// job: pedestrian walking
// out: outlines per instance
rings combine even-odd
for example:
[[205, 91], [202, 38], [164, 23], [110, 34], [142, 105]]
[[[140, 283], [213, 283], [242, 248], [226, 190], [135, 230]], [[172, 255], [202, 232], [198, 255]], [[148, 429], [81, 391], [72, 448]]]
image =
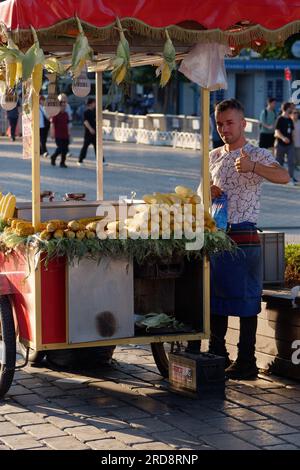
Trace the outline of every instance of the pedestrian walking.
[[[255, 377], [258, 371], [256, 364], [255, 350], [257, 323], [257, 316], [261, 309], [262, 279], [262, 269], [261, 248], [256, 226], [260, 205], [261, 184], [265, 180], [275, 183], [285, 184], [290, 180], [287, 171], [278, 164], [270, 151], [266, 149], [257, 147], [247, 142], [244, 135], [246, 124], [243, 107], [240, 102], [234, 99], [229, 99], [218, 104], [215, 113], [218, 132], [225, 145], [210, 152], [211, 193], [213, 201], [222, 196], [227, 198], [227, 233], [236, 242], [239, 249], [235, 254], [227, 253], [211, 258], [211, 335], [209, 348], [210, 352], [224, 357], [226, 362], [226, 375], [233, 379], [239, 379]], [[238, 356], [235, 362], [231, 365], [225, 342], [229, 316], [240, 316], [240, 330], [238, 348]]]
[[291, 116], [294, 124], [294, 138], [295, 158], [295, 169], [299, 171], [300, 171], [300, 128], [299, 111], [296, 109], [294, 109]]
[[10, 135], [11, 141], [15, 141], [16, 139], [16, 132], [19, 116], [19, 102], [16, 107], [9, 111], [7, 111], [7, 118], [9, 123], [10, 129]]
[[68, 128], [69, 120], [68, 114], [66, 111], [66, 102], [62, 98], [60, 101], [60, 111], [57, 115], [52, 118], [51, 123], [51, 133], [55, 139], [56, 145], [56, 149], [54, 153], [51, 157], [51, 165], [55, 166], [57, 156], [61, 155], [60, 167], [67, 168], [65, 162], [68, 151], [69, 141], [69, 126]]
[[78, 163], [81, 164], [86, 157], [87, 151], [90, 144], [92, 144], [94, 148], [96, 156], [96, 102], [94, 98], [89, 98], [87, 102], [87, 108], [84, 113], [83, 122], [85, 134], [84, 132], [84, 140], [83, 145], [80, 152]]
[[260, 124], [259, 147], [263, 148], [273, 149], [274, 145], [274, 139], [275, 125], [277, 117], [275, 110], [276, 102], [275, 98], [269, 98], [267, 102], [267, 106], [262, 111], [260, 115]]
[[48, 156], [47, 145], [47, 140], [50, 127], [50, 122], [46, 114], [44, 107], [46, 98], [42, 95], [41, 94], [39, 102], [40, 118], [40, 155], [46, 157]]
[[277, 120], [275, 126], [275, 156], [278, 163], [283, 166], [284, 164], [284, 158], [287, 157], [288, 165], [288, 169], [290, 177], [289, 185], [294, 185], [297, 181], [294, 176], [295, 158], [295, 152], [293, 136], [294, 130], [294, 124], [291, 118], [293, 108], [290, 102], [284, 102], [281, 107], [282, 113]]
[[[66, 104], [66, 111], [68, 115], [69, 123], [68, 125], [69, 129], [69, 145], [71, 144], [72, 140], [72, 131], [73, 113], [72, 109], [68, 101], [68, 96], [64, 93], [60, 93], [62, 94], [58, 95], [58, 100], [60, 101], [64, 101]], [[70, 153], [68, 149], [67, 157], [71, 157], [72, 156], [71, 151]]]

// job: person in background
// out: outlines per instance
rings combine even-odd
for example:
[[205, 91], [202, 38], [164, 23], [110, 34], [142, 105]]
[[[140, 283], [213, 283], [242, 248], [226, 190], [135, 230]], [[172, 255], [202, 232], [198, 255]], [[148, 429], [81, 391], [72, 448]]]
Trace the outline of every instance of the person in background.
[[62, 99], [60, 101], [60, 111], [57, 115], [52, 118], [51, 123], [51, 134], [55, 139], [56, 145], [57, 147], [54, 153], [51, 157], [51, 165], [56, 166], [56, 159], [58, 155], [61, 155], [60, 167], [67, 168], [65, 163], [68, 152], [69, 138], [69, 117], [66, 111], [66, 101]]
[[[225, 145], [211, 151], [209, 157], [209, 164], [211, 179], [211, 195], [213, 200], [225, 195], [228, 202], [227, 215], [227, 232], [231, 239], [235, 241], [239, 249], [235, 254], [225, 253], [221, 256], [211, 256], [211, 332], [209, 352], [225, 357], [226, 377], [233, 379], [243, 379], [255, 377], [259, 373], [256, 365], [255, 350], [257, 323], [257, 316], [261, 309], [262, 279], [262, 265], [261, 248], [256, 226], [260, 205], [261, 183], [266, 180], [273, 183], [286, 184], [289, 180], [289, 176], [286, 170], [279, 165], [269, 150], [257, 147], [247, 142], [244, 134], [246, 125], [243, 107], [240, 102], [234, 99], [227, 99], [218, 104], [215, 112], [217, 129]], [[236, 316], [240, 318], [240, 328], [237, 359], [232, 365], [226, 348], [225, 336], [227, 332], [229, 316]]]
[[17, 106], [11, 110], [9, 111], [7, 111], [7, 118], [9, 122], [10, 130], [10, 135], [11, 141], [15, 141], [16, 139], [16, 131], [18, 122], [19, 114], [19, 101], [17, 105]]
[[[83, 145], [80, 152], [78, 163], [79, 167], [83, 162], [86, 157], [87, 151], [90, 144], [92, 144], [94, 148], [96, 156], [96, 102], [95, 98], [89, 98], [87, 101], [87, 108], [84, 113], [83, 122], [85, 131], [84, 136], [84, 140]], [[105, 160], [103, 157], [103, 163]]]
[[300, 171], [300, 128], [299, 111], [295, 108], [293, 111], [291, 116], [294, 124], [294, 138], [295, 158], [295, 169], [299, 171]]
[[50, 127], [50, 122], [47, 116], [44, 108], [45, 100], [46, 100], [45, 96], [41, 95], [39, 101], [40, 119], [39, 117], [40, 125], [40, 155], [46, 157], [48, 156], [47, 145], [46, 147], [48, 135]]
[[272, 149], [274, 146], [274, 135], [276, 119], [276, 114], [275, 110], [276, 102], [275, 98], [269, 98], [267, 102], [267, 108], [263, 109], [260, 115], [260, 128], [259, 143], [259, 147], [263, 148]]
[[92, 144], [94, 148], [96, 155], [96, 102], [94, 98], [89, 98], [87, 102], [87, 108], [84, 113], [83, 122], [85, 132], [84, 135], [84, 140], [83, 145], [80, 152], [78, 163], [80, 165], [86, 157], [87, 151], [90, 144]]
[[277, 120], [275, 126], [275, 153], [276, 161], [283, 167], [285, 155], [287, 157], [288, 163], [288, 169], [290, 177], [289, 185], [294, 185], [297, 181], [294, 176], [295, 158], [295, 151], [293, 138], [294, 126], [293, 120], [291, 118], [293, 107], [290, 102], [284, 102], [281, 107], [282, 113]]
[[[59, 101], [64, 100], [62, 101], [66, 102], [66, 111], [68, 115], [69, 123], [68, 125], [69, 129], [69, 146], [72, 141], [72, 129], [73, 113], [72, 109], [69, 103], [68, 102], [68, 98], [66, 94], [65, 93], [61, 93], [58, 97], [58, 99]], [[71, 152], [68, 151], [67, 157], [71, 157], [72, 156]]]

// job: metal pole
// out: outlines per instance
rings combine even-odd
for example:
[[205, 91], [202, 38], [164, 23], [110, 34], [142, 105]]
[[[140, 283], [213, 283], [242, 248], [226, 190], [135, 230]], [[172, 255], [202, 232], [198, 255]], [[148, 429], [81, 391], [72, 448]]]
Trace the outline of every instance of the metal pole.
[[[210, 184], [209, 161], [209, 139], [210, 93], [208, 89], [201, 88], [201, 113], [202, 123], [201, 127], [202, 137], [202, 192], [203, 190], [202, 198], [205, 211], [210, 211]], [[203, 262], [203, 302], [204, 324], [204, 333], [208, 336], [210, 332], [210, 265], [208, 257], [205, 255]]]
[[103, 126], [102, 103], [102, 72], [95, 72], [96, 78], [96, 160], [97, 182], [97, 200], [103, 200], [103, 141], [102, 130]]

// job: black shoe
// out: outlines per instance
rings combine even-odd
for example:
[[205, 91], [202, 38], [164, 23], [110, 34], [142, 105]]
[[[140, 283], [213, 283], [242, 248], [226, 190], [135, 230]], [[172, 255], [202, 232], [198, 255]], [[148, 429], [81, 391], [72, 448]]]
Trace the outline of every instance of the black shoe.
[[56, 166], [55, 159], [56, 158], [51, 157], [51, 164], [52, 166]]
[[258, 369], [255, 362], [251, 361], [252, 362], [245, 362], [239, 361], [237, 360], [225, 370], [225, 374], [226, 378], [235, 380], [250, 379], [256, 378], [258, 374]]
[[66, 164], [64, 163], [60, 163], [60, 167], [64, 168], [68, 168]]

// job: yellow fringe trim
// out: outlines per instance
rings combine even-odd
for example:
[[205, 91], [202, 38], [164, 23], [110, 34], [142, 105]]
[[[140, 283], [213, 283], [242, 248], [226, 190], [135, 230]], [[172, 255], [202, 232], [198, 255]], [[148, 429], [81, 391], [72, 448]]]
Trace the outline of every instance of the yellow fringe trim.
[[[300, 31], [300, 21], [295, 21], [275, 30], [271, 30], [264, 28], [260, 25], [244, 26], [238, 30], [238, 26], [232, 28], [231, 30], [223, 31], [219, 29], [210, 30], [200, 29], [189, 29], [181, 27], [177, 25], [172, 25], [162, 28], [153, 27], [139, 20], [131, 18], [123, 18], [121, 21], [123, 27], [128, 30], [127, 35], [130, 43], [131, 33], [158, 41], [165, 41], [165, 30], [167, 29], [171, 38], [175, 43], [190, 44], [213, 42], [224, 44], [240, 49], [243, 47], [252, 46], [254, 41], [258, 39], [268, 43], [275, 44], [282, 43], [290, 36]], [[73, 35], [67, 35], [70, 30], [77, 30], [76, 18], [71, 18], [54, 25], [46, 29], [41, 29], [37, 32], [41, 45], [46, 45], [49, 40], [54, 39], [73, 38]], [[82, 22], [83, 28], [89, 39], [93, 40], [106, 41], [111, 40], [114, 44], [118, 39], [118, 33], [115, 22], [104, 27], [98, 28], [88, 23]], [[21, 47], [26, 47], [32, 44], [33, 40], [32, 34], [30, 30], [16, 30], [12, 32], [13, 40]], [[200, 24], [198, 28], [202, 28]]]

